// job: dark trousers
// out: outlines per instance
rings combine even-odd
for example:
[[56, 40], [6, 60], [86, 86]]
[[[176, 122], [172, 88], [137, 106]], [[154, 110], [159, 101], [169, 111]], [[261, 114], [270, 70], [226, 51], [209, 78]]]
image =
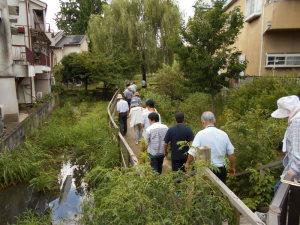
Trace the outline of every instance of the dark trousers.
[[289, 201], [288, 206], [289, 204], [288, 225], [299, 225], [300, 215], [300, 187], [294, 186], [291, 185], [290, 192]]
[[173, 160], [172, 158], [172, 169], [173, 171], [177, 171], [181, 170], [181, 171], [185, 172], [185, 169], [184, 164], [186, 163], [186, 159], [180, 160]]
[[227, 171], [225, 167], [225, 166], [221, 167], [218, 167], [218, 171], [214, 171], [214, 173], [225, 185], [226, 183], [227, 175]]
[[150, 162], [150, 164], [154, 171], [158, 172], [160, 175], [162, 172], [162, 170], [164, 158], [165, 157], [164, 155], [154, 156], [153, 156], [149, 154]]
[[126, 135], [127, 131], [127, 113], [119, 113], [119, 127], [120, 131], [123, 136]]
[[131, 103], [131, 99], [126, 99], [127, 102], [130, 109]]

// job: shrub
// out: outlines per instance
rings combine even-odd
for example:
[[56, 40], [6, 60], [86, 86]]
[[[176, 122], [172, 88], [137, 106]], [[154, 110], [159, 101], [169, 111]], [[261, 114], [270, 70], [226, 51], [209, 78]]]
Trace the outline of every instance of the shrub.
[[167, 96], [173, 100], [182, 100], [186, 96], [188, 92], [188, 88], [185, 85], [185, 81], [184, 77], [181, 73], [178, 66], [174, 65], [173, 67], [165, 65], [164, 66], [164, 67], [158, 71], [155, 75], [155, 80], [156, 86], [155, 91], [162, 95], [166, 95]]
[[190, 94], [184, 101], [180, 102], [178, 109], [180, 111], [184, 113], [185, 115], [185, 119], [186, 123], [192, 127], [194, 131], [199, 130], [200, 125], [199, 124], [200, 118], [203, 112], [206, 111], [210, 111], [211, 109], [211, 103], [212, 105], [211, 96], [209, 95], [204, 93], [196, 92], [197, 93]]
[[130, 169], [117, 169], [110, 171], [98, 167], [91, 171], [88, 176], [90, 182], [94, 187], [94, 201], [85, 205], [82, 223], [87, 225], [98, 224], [176, 224], [221, 224], [223, 220], [233, 218], [232, 209], [229, 202], [223, 196], [203, 175], [202, 173], [198, 173], [194, 176], [188, 177], [181, 173], [170, 173], [163, 176], [157, 174], [152, 171], [150, 167], [144, 166], [140, 166]]

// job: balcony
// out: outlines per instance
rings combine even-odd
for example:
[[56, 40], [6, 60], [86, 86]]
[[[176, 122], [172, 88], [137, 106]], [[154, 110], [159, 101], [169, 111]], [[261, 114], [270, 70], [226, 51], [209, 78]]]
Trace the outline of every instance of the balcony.
[[299, 15], [300, 9], [300, 1], [296, 0], [268, 0], [265, 7], [265, 20], [267, 25], [266, 30], [266, 31], [275, 30], [291, 30], [300, 29], [300, 19]]

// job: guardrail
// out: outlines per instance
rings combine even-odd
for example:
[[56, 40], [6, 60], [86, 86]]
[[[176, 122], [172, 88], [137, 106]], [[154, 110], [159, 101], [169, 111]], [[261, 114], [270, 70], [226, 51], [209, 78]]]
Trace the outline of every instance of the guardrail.
[[[225, 184], [209, 169], [207, 168], [205, 172], [207, 176], [211, 181], [223, 194], [223, 195], [227, 197], [232, 206], [236, 211], [238, 220], [237, 223], [238, 225], [239, 223], [240, 214], [247, 220], [249, 224], [254, 225], [262, 225], [266, 224], [244, 204]], [[129, 145], [125, 139], [119, 131], [119, 129], [115, 121], [116, 108], [117, 100], [116, 98], [119, 91], [116, 92], [111, 100], [108, 105], [107, 110], [109, 120], [109, 124], [112, 130], [113, 137], [117, 140], [120, 150], [120, 158], [123, 167], [134, 166], [138, 164], [138, 159]]]
[[109, 119], [109, 123], [112, 130], [112, 134], [115, 139], [117, 140], [120, 151], [120, 156], [123, 168], [124, 167], [134, 166], [138, 164], [138, 159], [129, 145], [123, 136], [120, 132], [118, 126], [115, 121], [116, 106], [117, 102], [117, 98], [118, 91], [116, 91], [107, 108], [107, 111]]

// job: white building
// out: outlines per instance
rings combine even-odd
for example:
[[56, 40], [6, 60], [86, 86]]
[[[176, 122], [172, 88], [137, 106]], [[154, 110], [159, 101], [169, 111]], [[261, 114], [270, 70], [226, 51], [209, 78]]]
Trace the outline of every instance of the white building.
[[53, 64], [55, 65], [59, 63], [62, 59], [63, 57], [68, 55], [72, 53], [78, 53], [87, 52], [89, 43], [88, 39], [86, 35], [67, 35], [62, 31], [61, 31], [54, 35], [55, 36], [52, 35], [50, 39], [52, 43], [51, 44], [53, 51]]
[[[51, 92], [51, 72], [52, 57], [51, 42], [46, 35], [46, 26], [45, 19], [47, 4], [39, 0], [0, 0], [0, 9], [2, 9], [2, 21], [0, 25], [1, 32], [0, 39], [0, 45], [4, 50], [1, 49], [0, 60], [0, 71], [5, 71], [0, 73], [0, 105], [3, 105], [6, 119], [11, 118], [18, 121], [18, 103], [35, 103], [37, 96], [42, 96]], [[14, 101], [17, 97], [18, 102]]]

